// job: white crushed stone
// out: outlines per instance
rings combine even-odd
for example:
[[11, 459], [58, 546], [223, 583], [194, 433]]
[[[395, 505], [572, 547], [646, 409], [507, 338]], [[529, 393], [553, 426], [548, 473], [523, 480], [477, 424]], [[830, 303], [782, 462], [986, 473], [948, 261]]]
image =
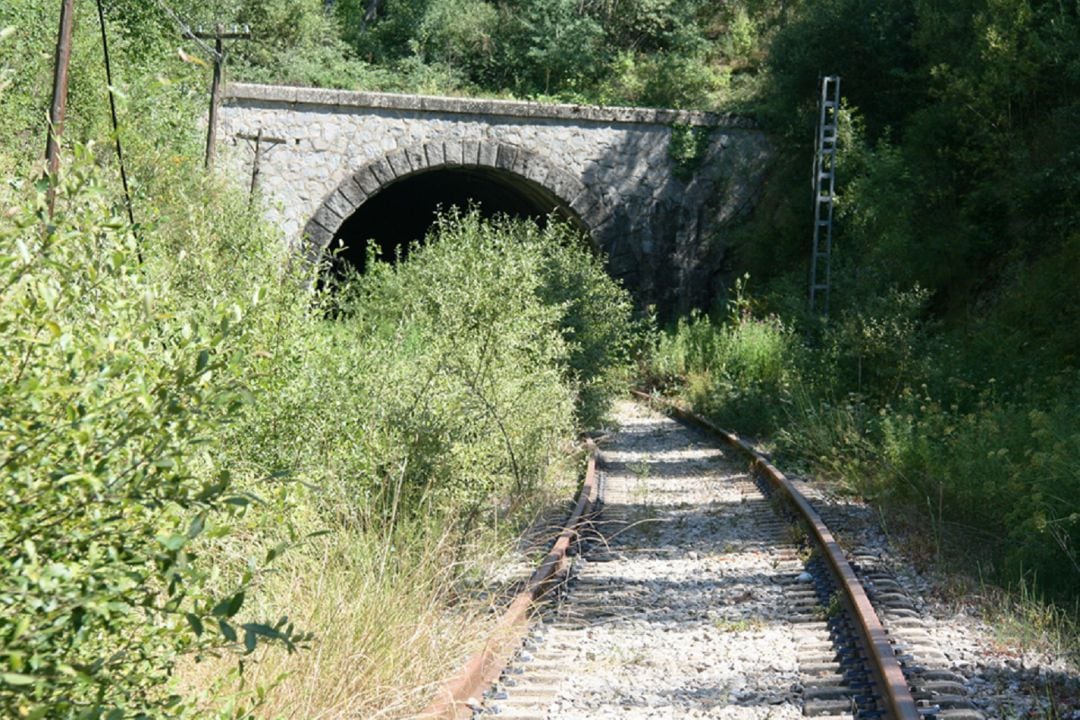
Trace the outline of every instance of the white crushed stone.
[[[576, 560], [576, 578], [554, 621], [535, 627], [519, 659], [527, 672], [559, 677], [546, 700], [533, 704], [514, 699], [515, 689], [508, 687], [510, 700], [485, 710], [510, 717], [580, 720], [599, 718], [694, 718], [769, 719], [801, 718], [798, 629], [786, 622], [780, 575], [809, 581], [811, 576], [789, 558], [794, 546], [770, 524], [775, 518], [744, 472], [747, 463], [732, 451], [638, 404], [620, 402], [615, 413], [620, 429], [601, 445], [607, 517], [621, 522], [614, 535], [607, 524], [608, 548]], [[948, 658], [950, 670], [964, 677], [971, 699], [988, 719], [1080, 720], [1080, 671], [1064, 658], [1009, 645], [980, 615], [978, 602], [958, 600], [949, 577], [919, 572], [890, 543], [873, 508], [832, 491], [825, 483], [795, 481], [803, 493], [817, 506], [847, 548], [879, 555], [913, 601], [930, 640]], [[1046, 684], [1065, 685], [1064, 704], [1051, 709]]]
[[[790, 570], [775, 555], [776, 531], [759, 528], [764, 501], [742, 471], [745, 464], [658, 413], [626, 401], [616, 408], [620, 429], [601, 447], [606, 518], [623, 524], [597, 561], [582, 561], [558, 621], [547, 627], [540, 648], [558, 652], [572, 670], [547, 710], [547, 717], [568, 720], [592, 718], [698, 718], [781, 719], [801, 717], [801, 706], [794, 690], [800, 681], [792, 628], [785, 620], [779, 575]], [[598, 603], [620, 612], [616, 615], [597, 615], [593, 609]]]

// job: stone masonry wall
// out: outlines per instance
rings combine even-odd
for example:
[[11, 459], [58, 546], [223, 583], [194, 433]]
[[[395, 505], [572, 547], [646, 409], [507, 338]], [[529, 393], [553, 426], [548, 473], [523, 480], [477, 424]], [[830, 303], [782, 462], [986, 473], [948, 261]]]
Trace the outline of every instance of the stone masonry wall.
[[[239, 136], [258, 133], [284, 143], [264, 143], [259, 185], [268, 203], [266, 213], [308, 255], [321, 252], [345, 218], [384, 187], [412, 174], [449, 166], [487, 167], [550, 191], [589, 230], [595, 247], [606, 255], [610, 273], [622, 279], [642, 304], [655, 303], [670, 311], [708, 303], [717, 286], [724, 259], [726, 231], [749, 212], [763, 177], [769, 151], [767, 139], [748, 119], [714, 114], [631, 108], [613, 108], [396, 95], [233, 84], [227, 90], [218, 134], [222, 159], [234, 177], [250, 180], [254, 143]], [[674, 125], [698, 127], [708, 134], [707, 144], [690, 175], [679, 172], [669, 149]]]

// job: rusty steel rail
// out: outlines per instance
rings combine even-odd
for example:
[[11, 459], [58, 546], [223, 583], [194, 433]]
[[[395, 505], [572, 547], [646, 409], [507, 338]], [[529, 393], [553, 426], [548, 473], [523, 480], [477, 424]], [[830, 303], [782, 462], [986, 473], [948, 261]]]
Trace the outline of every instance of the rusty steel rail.
[[761, 453], [734, 433], [721, 428], [710, 421], [670, 401], [633, 389], [633, 396], [660, 407], [664, 411], [707, 430], [750, 457], [754, 468], [766, 476], [777, 490], [791, 503], [807, 526], [838, 581], [843, 593], [843, 599], [853, 618], [865, 653], [889, 713], [890, 720], [917, 720], [921, 717], [910, 689], [886, 632], [862, 585], [833, 535], [809, 502], [790, 480]]
[[418, 717], [424, 720], [456, 720], [473, 716], [467, 700], [477, 698], [499, 677], [528, 624], [529, 612], [534, 602], [547, 593], [566, 564], [571, 543], [579, 536], [579, 525], [596, 509], [598, 498], [598, 483], [596, 473], [597, 447], [591, 439], [586, 444], [589, 452], [585, 477], [573, 510], [551, 548], [529, 579], [524, 589], [516, 595], [497, 623], [483, 648], [472, 656], [453, 677], [438, 689], [432, 702]]

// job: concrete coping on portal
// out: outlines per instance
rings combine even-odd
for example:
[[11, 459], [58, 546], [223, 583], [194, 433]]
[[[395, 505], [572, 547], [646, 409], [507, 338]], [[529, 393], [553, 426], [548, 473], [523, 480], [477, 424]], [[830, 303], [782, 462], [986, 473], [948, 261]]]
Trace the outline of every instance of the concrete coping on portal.
[[482, 99], [353, 91], [292, 86], [229, 83], [223, 94], [224, 101], [248, 102], [272, 105], [301, 105], [322, 107], [390, 110], [448, 114], [485, 115], [519, 118], [582, 121], [612, 124], [679, 124], [704, 127], [729, 128], [758, 128], [756, 121], [750, 116], [709, 112], [652, 108], [558, 104], [510, 100]]

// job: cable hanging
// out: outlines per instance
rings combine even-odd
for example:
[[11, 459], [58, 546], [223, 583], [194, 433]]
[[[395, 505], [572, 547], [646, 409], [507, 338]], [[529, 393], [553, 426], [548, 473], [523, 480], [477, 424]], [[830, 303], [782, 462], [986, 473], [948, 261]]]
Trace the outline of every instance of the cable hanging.
[[106, 24], [102, 0], [97, 0], [97, 7], [99, 17], [105, 68], [113, 132], [123, 188], [127, 213], [130, 224], [134, 232], [136, 227], [123, 154], [119, 131], [114, 89], [106, 28]]
[[162, 2], [162, 0], [155, 0], [155, 4], [181, 29], [183, 36], [193, 41], [205, 52], [212, 58], [218, 58], [218, 52], [212, 47], [197, 37], [188, 24], [183, 21], [178, 14]]

